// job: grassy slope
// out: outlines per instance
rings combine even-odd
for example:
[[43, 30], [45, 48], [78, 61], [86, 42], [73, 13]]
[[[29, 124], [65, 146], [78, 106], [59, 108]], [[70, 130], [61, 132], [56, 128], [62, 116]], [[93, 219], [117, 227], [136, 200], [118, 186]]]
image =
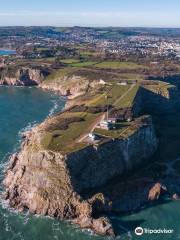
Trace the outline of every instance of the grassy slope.
[[[58, 82], [61, 77], [67, 76], [69, 77], [74, 75], [81, 76], [91, 80], [96, 80], [101, 78], [106, 79], [110, 84], [102, 87], [101, 91], [96, 89], [77, 99], [78, 104], [83, 104], [89, 107], [103, 106], [109, 104], [116, 108], [120, 108], [131, 107], [133, 103], [134, 99], [139, 88], [139, 83], [132, 87], [131, 83], [125, 86], [116, 85], [113, 79], [113, 72], [104, 71], [104, 70], [100, 68], [107, 68], [109, 67], [113, 69], [119, 68], [126, 69], [130, 69], [145, 68], [145, 66], [133, 63], [111, 62], [103, 62], [95, 64], [94, 62], [90, 62], [78, 63], [73, 61], [70, 59], [65, 61], [70, 64], [74, 64], [74, 67], [70, 67], [58, 70], [49, 76], [46, 80], [46, 82]], [[89, 144], [81, 142], [82, 143], [77, 142], [78, 138], [89, 131], [90, 131], [90, 127], [96, 120], [101, 113], [95, 114], [85, 112], [71, 113], [70, 112], [61, 114], [61, 118], [70, 118], [73, 116], [80, 116], [84, 118], [84, 122], [75, 122], [70, 124], [66, 130], [59, 130], [57, 124], [57, 129], [50, 131], [45, 132], [42, 142], [43, 147], [54, 151], [71, 152], [83, 148]], [[95, 132], [106, 136], [111, 138], [124, 137], [132, 133], [137, 129], [133, 123], [129, 124], [125, 123], [121, 123], [121, 125], [119, 125], [117, 130], [106, 131], [104, 130], [96, 129]], [[168, 87], [160, 83], [160, 87], [166, 88]], [[85, 68], [85, 66], [88, 67], [89, 63], [92, 68]], [[116, 81], [122, 79], [116, 76]], [[123, 96], [119, 101], [116, 100]], [[128, 91], [127, 95], [123, 94]], [[66, 82], [69, 84], [69, 81]]]
[[71, 58], [69, 59], [61, 59], [60, 61], [63, 63], [68, 64], [79, 63], [79, 60]]
[[70, 66], [77, 67], [82, 67], [93, 66], [97, 68], [101, 68], [116, 69], [132, 70], [135, 69], [146, 69], [147, 67], [147, 66], [134, 63], [135, 62], [129, 62], [111, 61], [98, 61], [100, 62], [94, 61], [82, 61], [84, 62], [79, 61], [76, 59], [62, 59], [61, 61], [70, 65]]
[[[89, 62], [86, 62], [87, 66], [85, 68], [84, 62], [82, 65], [78, 65], [82, 63], [74, 63], [74, 67], [70, 66], [62, 69], [56, 70], [45, 79], [44, 82], [48, 84], [49, 83], [58, 82], [60, 78], [61, 79], [66, 76], [69, 77], [74, 76], [78, 76], [86, 79], [90, 81], [98, 80], [102, 79], [109, 82], [116, 82], [119, 80], [127, 79], [124, 74], [121, 78], [121, 74], [114, 72], [102, 69], [95, 68], [93, 64], [93, 66], [88, 66]], [[128, 79], [133, 80], [136, 78], [131, 74], [129, 77], [128, 75]]]
[[82, 62], [72, 63], [71, 66], [74, 67], [86, 67], [96, 65], [97, 62], [93, 61], [84, 61], [86, 62]]
[[[76, 112], [74, 113], [70, 112], [66, 112], [60, 115], [61, 118], [66, 118], [66, 119], [74, 117], [81, 117], [85, 120], [84, 121], [71, 123], [68, 128], [69, 129], [64, 130], [60, 130], [58, 129], [58, 125], [57, 123], [57, 128], [52, 130], [53, 131], [46, 131], [46, 132], [42, 141], [42, 144], [44, 148], [49, 149], [55, 151], [61, 151], [65, 153], [68, 152], [75, 151], [75, 150], [83, 148], [89, 144], [80, 142], [82, 143], [77, 142], [77, 139], [81, 136], [86, 133], [86, 134], [91, 131], [91, 127], [96, 121], [98, 117], [102, 115], [102, 113], [96, 113], [96, 114], [84, 112]], [[109, 86], [106, 90], [109, 95], [108, 102], [108, 104], [113, 104], [124, 92], [128, 90], [130, 86]], [[86, 102], [87, 107], [88, 106], [100, 106], [105, 105], [107, 104], [105, 95], [102, 91], [102, 94], [95, 95], [92, 100]], [[124, 128], [128, 128], [126, 124], [120, 126], [120, 128], [115, 135], [119, 135], [119, 132], [123, 130]], [[113, 135], [110, 137], [114, 137], [114, 133], [110, 133]]]
[[55, 81], [62, 77], [68, 76], [72, 71], [72, 69], [70, 68], [63, 68], [65, 69], [60, 69], [56, 71], [55, 71], [46, 78], [45, 81], [48, 82], [48, 81], [51, 82]]
[[134, 99], [136, 96], [137, 92], [139, 88], [139, 84], [136, 84], [128, 93], [127, 95], [123, 97], [121, 101], [115, 106], [118, 108], [122, 108], [131, 107], [133, 103]]
[[44, 147], [54, 151], [61, 151], [65, 153], [66, 152], [74, 151], [83, 147], [88, 146], [86, 145], [88, 144], [75, 142], [88, 128], [96, 119], [99, 115], [100, 114], [80, 113], [69, 113], [71, 114], [66, 113], [64, 116], [62, 113], [62, 117], [68, 118], [74, 116], [80, 116], [84, 118], [84, 122], [77, 122], [70, 124], [67, 130], [59, 130], [58, 128], [52, 131], [46, 132], [42, 141], [42, 144]]
[[127, 95], [123, 97], [120, 101], [115, 104], [115, 103], [118, 99], [119, 98], [130, 89], [131, 85], [132, 84], [129, 84], [125, 86], [116, 85], [114, 84], [113, 86], [109, 86], [104, 92], [105, 93], [95, 95], [92, 99], [86, 102], [86, 105], [89, 106], [108, 105], [106, 104], [111, 105], [117, 108], [120, 108], [131, 107], [134, 99], [139, 88], [139, 85], [137, 84], [129, 91]]
[[131, 69], [146, 68], [146, 66], [137, 64], [132, 62], [126, 62], [110, 61], [105, 61], [107, 62], [102, 62], [95, 65], [96, 67], [100, 68], [104, 68], [119, 69]]

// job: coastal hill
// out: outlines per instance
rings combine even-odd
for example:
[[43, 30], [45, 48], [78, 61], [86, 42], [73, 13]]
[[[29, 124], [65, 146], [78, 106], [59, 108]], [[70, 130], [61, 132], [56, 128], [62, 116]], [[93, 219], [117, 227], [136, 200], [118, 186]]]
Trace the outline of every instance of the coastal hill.
[[[180, 199], [180, 150], [179, 146], [180, 138], [180, 66], [180, 29], [150, 28], [96, 28], [75, 26], [75, 27], [2, 27], [0, 33], [0, 85], [10, 86], [8, 91], [11, 92], [12, 86], [32, 86], [31, 91], [37, 91], [33, 88], [55, 91], [61, 95], [67, 100], [63, 111], [45, 119], [42, 123], [22, 135], [22, 147], [11, 157], [5, 173], [3, 199], [7, 200], [5, 205], [19, 211], [49, 216], [76, 224], [83, 229], [90, 229], [97, 234], [108, 235], [134, 234], [134, 229], [138, 226], [148, 226], [153, 218], [154, 226], [161, 227], [163, 221], [166, 226], [175, 223], [174, 233], [178, 236], [178, 203], [171, 203]], [[32, 221], [25, 227], [15, 216], [15, 223], [19, 223], [20, 227], [10, 228], [16, 231], [7, 231], [7, 225], [3, 222], [10, 224], [13, 218], [2, 211], [2, 238], [22, 238], [18, 233], [26, 234], [26, 227], [32, 238], [45, 237], [73, 238], [71, 233], [63, 231], [54, 232], [54, 228], [42, 221], [35, 230]], [[9, 129], [7, 123], [2, 136], [3, 145], [11, 143], [8, 133]], [[6, 104], [1, 103], [2, 107], [7, 114]], [[41, 113], [43, 109], [37, 109], [38, 103], [34, 110]], [[42, 230], [41, 225], [47, 226], [46, 231]], [[167, 212], [175, 218], [167, 218]], [[27, 109], [32, 102], [28, 101]], [[75, 238], [81, 238], [78, 233]], [[165, 219], [160, 223], [159, 218]], [[6, 123], [6, 116], [2, 120]]]
[[[5, 197], [10, 206], [22, 211], [27, 210], [34, 214], [47, 215], [58, 218], [71, 220], [71, 222], [79, 224], [82, 228], [90, 228], [98, 234], [107, 235], [117, 234], [110, 220], [105, 214], [119, 209], [114, 203], [121, 198], [118, 193], [118, 189], [114, 188], [115, 184], [109, 184], [117, 177], [127, 175], [143, 163], [147, 162], [157, 149], [158, 143], [151, 116], [143, 114], [143, 110], [150, 104], [166, 105], [173, 94], [176, 90], [174, 86], [165, 82], [139, 79], [132, 79], [132, 75], [127, 79], [120, 79], [121, 72], [113, 71], [113, 68], [104, 70], [104, 64], [102, 69], [85, 67], [69, 66], [48, 74], [39, 85], [43, 88], [56, 90], [69, 98], [68, 102], [64, 111], [46, 120], [41, 124], [25, 134], [20, 152], [12, 156], [9, 165], [4, 182], [6, 190]], [[161, 185], [149, 192], [153, 186], [151, 182], [147, 187], [143, 198], [139, 200], [136, 208], [147, 202], [150, 194], [150, 199], [154, 200], [158, 190], [160, 192], [164, 189]], [[103, 193], [104, 186], [108, 186], [110, 198]], [[128, 71], [135, 71], [132, 64]], [[124, 202], [124, 211], [129, 208]], [[142, 65], [138, 71], [142, 72]], [[119, 211], [123, 211], [120, 205]]]

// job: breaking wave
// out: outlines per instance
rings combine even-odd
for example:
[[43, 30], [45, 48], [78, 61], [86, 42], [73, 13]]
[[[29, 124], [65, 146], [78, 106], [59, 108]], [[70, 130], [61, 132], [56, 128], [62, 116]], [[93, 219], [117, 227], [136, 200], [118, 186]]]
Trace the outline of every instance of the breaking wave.
[[48, 116], [50, 117], [54, 114], [56, 113], [56, 112], [59, 108], [58, 100], [52, 100], [53, 104], [53, 106], [49, 112]]

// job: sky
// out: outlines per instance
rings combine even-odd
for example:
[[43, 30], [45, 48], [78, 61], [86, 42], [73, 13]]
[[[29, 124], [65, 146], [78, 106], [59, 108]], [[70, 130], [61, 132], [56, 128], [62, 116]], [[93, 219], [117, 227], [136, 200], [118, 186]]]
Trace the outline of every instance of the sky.
[[0, 26], [73, 26], [109, 26], [132, 27], [180, 27], [180, 0], [0, 0]]

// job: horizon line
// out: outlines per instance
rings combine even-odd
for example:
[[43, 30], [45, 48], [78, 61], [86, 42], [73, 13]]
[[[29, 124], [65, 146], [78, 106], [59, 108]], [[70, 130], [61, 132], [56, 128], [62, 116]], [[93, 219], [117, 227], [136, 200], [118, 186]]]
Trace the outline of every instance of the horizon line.
[[119, 26], [103, 25], [96, 24], [92, 25], [43, 25], [39, 24], [41, 25], [0, 25], [0, 28], [7, 27], [52, 27], [59, 28], [57, 27], [62, 28], [73, 28], [77, 27], [82, 28], [99, 28], [97, 27], [102, 28], [144, 28], [161, 29], [180, 29], [180, 26], [130, 26], [132, 25], [128, 26]]

